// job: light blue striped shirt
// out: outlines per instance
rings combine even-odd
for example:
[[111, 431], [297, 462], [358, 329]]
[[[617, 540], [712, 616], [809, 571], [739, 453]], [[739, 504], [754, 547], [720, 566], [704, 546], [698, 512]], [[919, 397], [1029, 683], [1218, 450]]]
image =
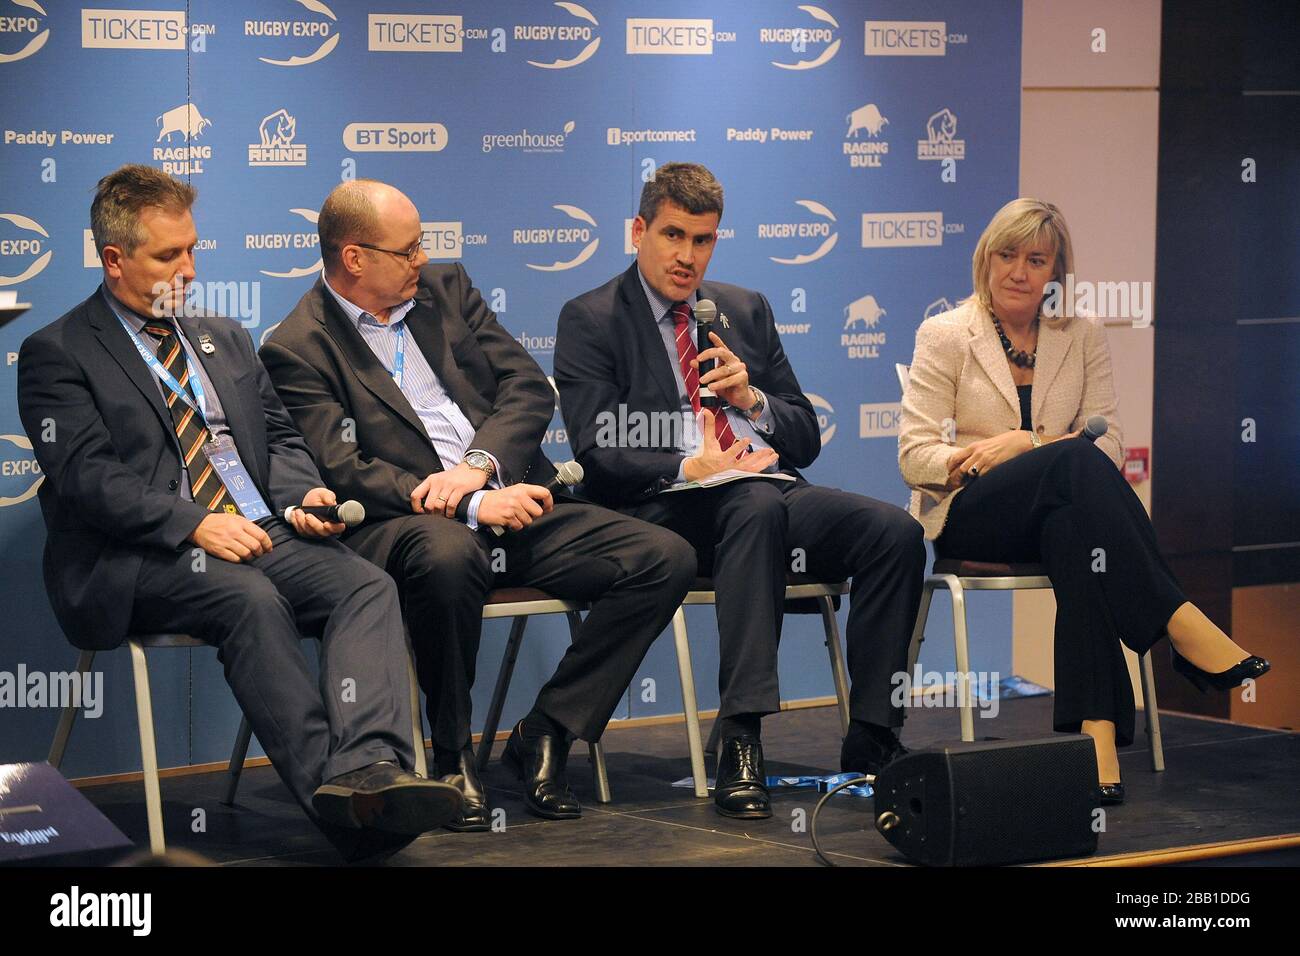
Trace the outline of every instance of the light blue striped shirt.
[[[462, 411], [451, 398], [423, 355], [413, 335], [403, 332], [403, 374], [399, 388], [419, 418], [444, 468], [450, 470], [463, 460], [476, 431]], [[322, 277], [324, 285], [390, 375], [394, 375], [398, 330], [405, 325], [404, 320], [416, 304], [413, 298], [393, 308], [386, 324], [343, 297]], [[478, 529], [477, 516], [484, 490], [480, 490], [471, 496], [466, 524], [472, 529]], [[484, 450], [493, 463], [497, 474], [488, 481], [488, 488], [502, 488], [500, 465], [495, 457]]]
[[[678, 390], [681, 413], [688, 422], [694, 414], [687, 392], [677, 350], [674, 320], [671, 312], [673, 303], [663, 298], [649, 284], [638, 267], [638, 276], [670, 360]], [[757, 420], [753, 422], [739, 411], [729, 405], [724, 408], [736, 439], [750, 438], [753, 451], [772, 447], [763, 437], [772, 435], [773, 423], [770, 409], [764, 396], [765, 407]], [[700, 443], [698, 429], [681, 429], [682, 446], [679, 450], [689, 457], [697, 453]], [[692, 311], [699, 296], [697, 291], [684, 301], [693, 308], [687, 322], [687, 332], [692, 342], [697, 341], [697, 325]], [[684, 460], [678, 471], [677, 482], [684, 482]], [[769, 467], [768, 471], [779, 471], [779, 463]]]

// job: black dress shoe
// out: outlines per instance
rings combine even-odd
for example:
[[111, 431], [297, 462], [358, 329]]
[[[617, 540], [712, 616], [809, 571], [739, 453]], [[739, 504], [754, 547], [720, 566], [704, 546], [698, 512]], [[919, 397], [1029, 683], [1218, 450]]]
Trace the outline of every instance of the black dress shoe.
[[742, 819], [764, 819], [772, 817], [760, 739], [749, 734], [723, 740], [719, 753], [714, 793], [715, 806], [718, 813], [724, 816]]
[[467, 746], [459, 752], [445, 757], [440, 755], [436, 762], [436, 774], [441, 781], [456, 787], [461, 793], [464, 801], [461, 813], [443, 826], [447, 829], [456, 832], [482, 832], [490, 829], [490, 817], [486, 792], [479, 778], [472, 749]]
[[324, 821], [350, 829], [371, 828], [390, 833], [414, 835], [439, 827], [460, 813], [463, 800], [459, 789], [445, 783], [425, 779], [403, 770], [391, 762], [384, 761], [331, 778], [316, 790], [312, 799], [313, 809]]
[[522, 721], [515, 726], [502, 754], [502, 762], [523, 782], [526, 808], [539, 817], [554, 820], [580, 818], [581, 806], [568, 785], [565, 773], [568, 751], [568, 742], [553, 735], [544, 734], [530, 741], [522, 736]]
[[1109, 805], [1119, 805], [1124, 803], [1125, 799], [1125, 789], [1122, 782], [1104, 783], [1099, 784], [1098, 789], [1100, 804], [1104, 806]]
[[1177, 652], [1171, 645], [1172, 665], [1175, 670], [1186, 678], [1202, 691], [1210, 687], [1221, 690], [1229, 690], [1241, 685], [1246, 679], [1256, 679], [1261, 677], [1271, 669], [1271, 664], [1266, 660], [1257, 656], [1248, 657], [1233, 667], [1223, 672], [1213, 673], [1201, 670]]
[[841, 771], [873, 776], [878, 775], [890, 762], [910, 753], [891, 731], [882, 739], [864, 731], [855, 732], [853, 727], [844, 739], [841, 751]]

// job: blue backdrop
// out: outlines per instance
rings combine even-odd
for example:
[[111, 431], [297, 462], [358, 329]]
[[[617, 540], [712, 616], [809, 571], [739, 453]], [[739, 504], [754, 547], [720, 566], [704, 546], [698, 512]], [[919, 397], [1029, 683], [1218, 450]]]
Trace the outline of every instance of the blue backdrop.
[[[0, 671], [63, 671], [76, 660], [47, 607], [40, 571], [44, 532], [34, 493], [41, 478], [15, 411], [16, 356], [22, 339], [88, 295], [100, 279], [88, 230], [88, 205], [97, 178], [124, 162], [152, 162], [198, 187], [199, 292], [261, 340], [315, 280], [319, 265], [314, 212], [341, 177], [372, 176], [403, 188], [421, 210], [430, 257], [461, 260], [502, 321], [550, 373], [557, 313], [564, 301], [626, 268], [632, 252], [627, 233], [645, 174], [668, 160], [704, 162], [726, 188], [726, 213], [709, 277], [760, 289], [770, 298], [793, 366], [822, 417], [824, 452], [807, 477], [904, 505], [908, 497], [896, 467], [898, 389], [893, 363], [910, 361], [916, 326], [970, 291], [970, 252], [990, 214], [1017, 193], [1021, 2], [777, 2], [414, 2], [410, 0], [123, 0], [111, 9], [47, 0], [0, 0], [0, 291], [14, 289], [33, 310], [0, 332], [0, 534], [5, 600]], [[239, 717], [212, 650], [157, 652], [151, 659], [162, 766], [221, 760], [227, 755]], [[80, 724], [64, 767], [70, 776], [139, 768], [127, 654], [100, 654], [106, 692], [104, 716]], [[804, 699], [833, 694], [818, 618], [788, 617], [780, 660], [783, 698]], [[520, 716], [568, 643], [562, 621], [532, 623], [504, 718]], [[671, 641], [653, 647], [617, 719], [681, 711]], [[991, 594], [970, 608], [974, 668], [1009, 672], [1010, 601]], [[0, 709], [0, 761], [43, 759], [58, 715], [53, 709]], [[688, 612], [702, 708], [716, 706], [716, 630], [710, 608]], [[481, 720], [506, 635], [505, 624], [488, 624], [474, 703]], [[921, 661], [930, 670], [952, 669], [951, 634], [937, 605]], [[544, 447], [554, 461], [572, 457], [558, 413]]]

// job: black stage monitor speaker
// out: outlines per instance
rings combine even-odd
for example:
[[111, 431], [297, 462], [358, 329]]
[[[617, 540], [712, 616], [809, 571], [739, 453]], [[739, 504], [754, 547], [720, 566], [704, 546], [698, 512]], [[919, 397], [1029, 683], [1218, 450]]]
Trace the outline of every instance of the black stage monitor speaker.
[[1095, 853], [1098, 839], [1094, 810], [1098, 806], [1096, 753], [1090, 736], [1058, 736], [1044, 739], [946, 744], [918, 751], [890, 763], [878, 776], [875, 783], [876, 829], [911, 861], [934, 866], [989, 866]]

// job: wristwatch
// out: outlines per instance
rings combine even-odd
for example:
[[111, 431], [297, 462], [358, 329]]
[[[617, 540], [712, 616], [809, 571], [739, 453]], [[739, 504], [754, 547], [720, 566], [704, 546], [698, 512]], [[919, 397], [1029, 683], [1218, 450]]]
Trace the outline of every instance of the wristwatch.
[[749, 386], [750, 393], [754, 399], [754, 403], [747, 409], [740, 410], [747, 419], [754, 420], [760, 417], [765, 407], [765, 398], [762, 392], [752, 386]]
[[1036, 449], [1042, 446], [1042, 440], [1040, 436], [1037, 432], [1030, 430], [1029, 432], [1031, 439], [1032, 447]]
[[473, 468], [483, 471], [489, 480], [493, 478], [495, 470], [492, 460], [486, 453], [479, 451], [469, 451], [462, 462]]

